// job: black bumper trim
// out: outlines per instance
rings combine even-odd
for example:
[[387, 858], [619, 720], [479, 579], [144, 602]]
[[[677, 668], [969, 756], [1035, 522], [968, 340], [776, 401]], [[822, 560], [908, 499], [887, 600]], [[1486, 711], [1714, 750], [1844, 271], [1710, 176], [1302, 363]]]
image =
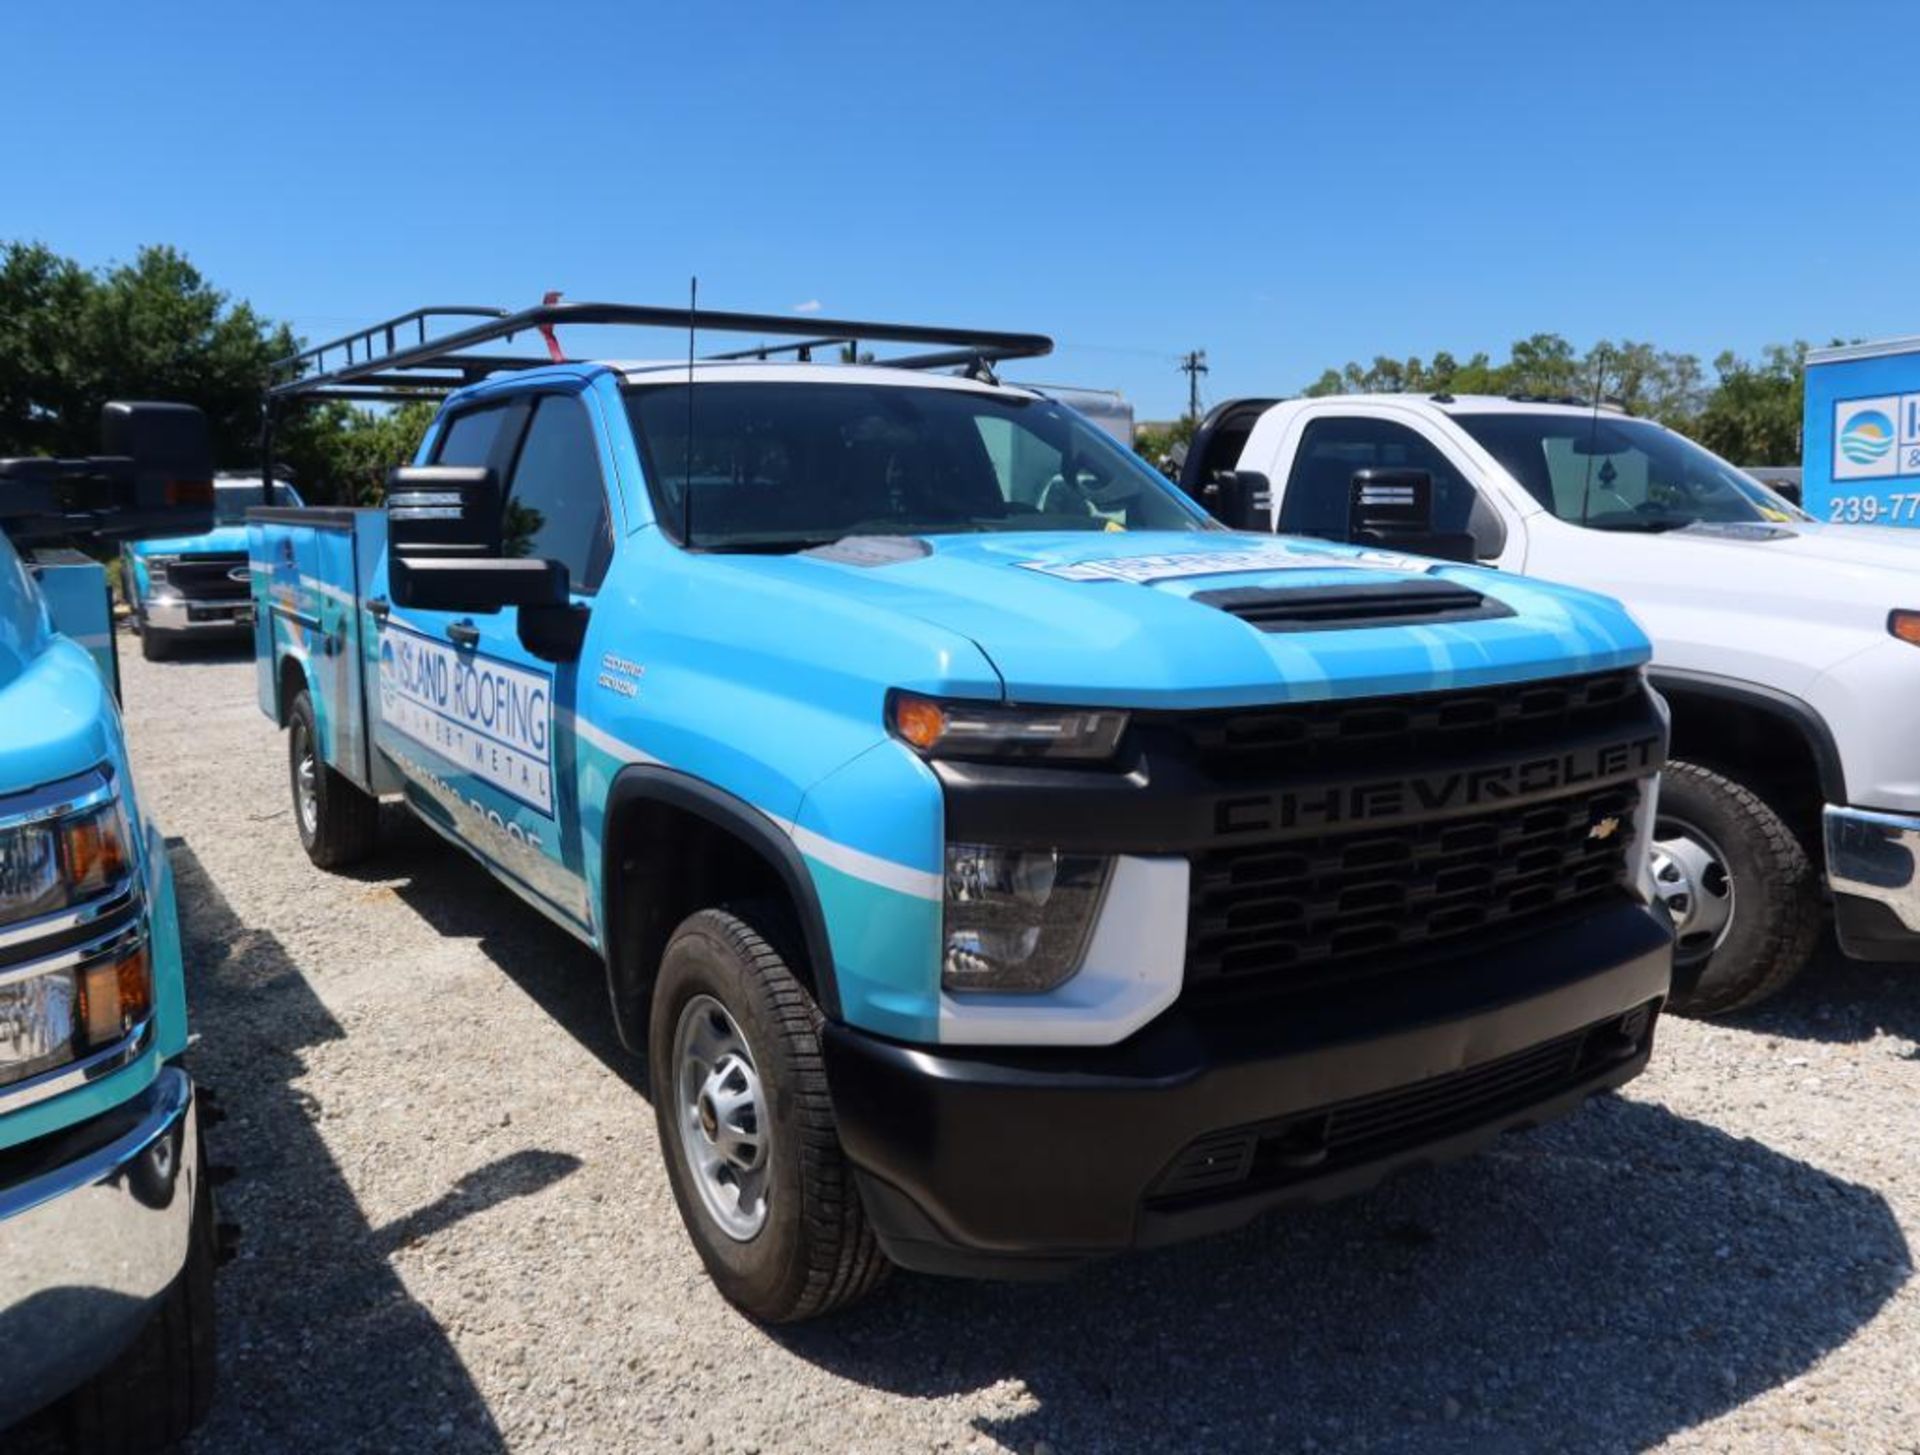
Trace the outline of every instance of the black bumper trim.
[[1187, 1147], [1210, 1133], [1288, 1118], [1469, 1070], [1619, 1017], [1668, 994], [1670, 938], [1659, 918], [1641, 907], [1620, 905], [1495, 952], [1428, 964], [1417, 973], [1356, 988], [1210, 1010], [1181, 1003], [1120, 1046], [1082, 1050], [930, 1049], [894, 1043], [833, 1023], [826, 1030], [826, 1062], [843, 1144], [859, 1176], [869, 1216], [888, 1255], [911, 1269], [978, 1276], [1048, 1276], [1087, 1259], [1222, 1230], [1281, 1204], [1328, 1200], [1360, 1190], [1398, 1169], [1466, 1154], [1504, 1131], [1560, 1116], [1597, 1091], [1622, 1084], [1645, 1066], [1650, 1040], [1524, 1106], [1504, 1105], [1475, 1126], [1449, 1126], [1424, 1141], [1246, 1193], [1171, 1206], [1151, 1206], [1148, 1192]]

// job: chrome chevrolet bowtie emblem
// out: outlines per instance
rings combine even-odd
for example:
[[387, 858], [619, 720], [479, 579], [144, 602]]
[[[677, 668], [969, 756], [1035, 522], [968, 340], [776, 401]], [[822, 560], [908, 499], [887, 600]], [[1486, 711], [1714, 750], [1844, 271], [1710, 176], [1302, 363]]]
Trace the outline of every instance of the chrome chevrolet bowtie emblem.
[[1609, 816], [1592, 824], [1588, 833], [1588, 838], [1603, 841], [1612, 837], [1620, 829], [1621, 821], [1617, 816]]

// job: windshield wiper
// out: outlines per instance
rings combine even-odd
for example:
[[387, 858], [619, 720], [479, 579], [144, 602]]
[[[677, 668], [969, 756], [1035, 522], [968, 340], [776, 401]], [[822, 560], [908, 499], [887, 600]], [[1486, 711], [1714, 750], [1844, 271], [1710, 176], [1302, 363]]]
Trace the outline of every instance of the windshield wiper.
[[1665, 533], [1691, 526], [1698, 523], [1698, 517], [1668, 517], [1605, 519], [1590, 520], [1586, 523], [1590, 529], [1640, 533]]

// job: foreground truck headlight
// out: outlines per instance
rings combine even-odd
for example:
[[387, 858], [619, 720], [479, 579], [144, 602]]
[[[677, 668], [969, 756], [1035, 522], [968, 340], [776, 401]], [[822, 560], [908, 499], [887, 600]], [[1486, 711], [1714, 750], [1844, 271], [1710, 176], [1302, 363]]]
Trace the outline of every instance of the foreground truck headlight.
[[889, 723], [895, 734], [925, 756], [945, 758], [1028, 759], [1098, 761], [1113, 758], [1129, 720], [1127, 712], [1097, 709], [1032, 707], [928, 698], [896, 691], [889, 700]]
[[73, 1064], [114, 1051], [148, 1021], [153, 1005], [151, 962], [135, 883], [130, 831], [122, 804], [104, 775], [91, 775], [26, 801], [0, 802], [0, 1094]]
[[942, 985], [949, 991], [1045, 992], [1062, 984], [1080, 968], [1108, 880], [1112, 860], [1104, 857], [953, 843], [946, 850], [945, 935], [942, 961]]

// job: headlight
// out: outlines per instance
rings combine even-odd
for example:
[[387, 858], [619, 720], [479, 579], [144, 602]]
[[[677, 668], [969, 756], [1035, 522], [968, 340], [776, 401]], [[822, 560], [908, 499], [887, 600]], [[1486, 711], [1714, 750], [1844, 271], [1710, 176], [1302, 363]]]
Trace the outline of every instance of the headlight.
[[1111, 860], [1105, 857], [952, 843], [946, 850], [945, 931], [941, 982], [948, 991], [1047, 992], [1078, 971], [1108, 878]]
[[1025, 707], [952, 700], [939, 700], [896, 691], [888, 700], [889, 725], [895, 734], [925, 756], [948, 758], [1030, 758], [1056, 760], [1098, 760], [1111, 758], [1129, 720], [1127, 712], [1101, 709]]
[[133, 868], [127, 820], [117, 796], [72, 812], [22, 818], [0, 828], [0, 1088], [30, 1078], [114, 1044], [149, 1016], [153, 1002], [151, 968], [144, 924], [122, 915], [119, 926], [78, 940], [83, 928], [63, 912], [111, 897], [123, 887]]
[[153, 1004], [151, 963], [144, 931], [138, 928], [117, 934], [104, 942], [0, 972], [0, 1089], [113, 1046], [149, 1016]]
[[1899, 639], [1910, 644], [1920, 645], [1920, 611], [1895, 609], [1889, 613], [1888, 626], [1890, 633]]
[[156, 589], [168, 585], [169, 568], [180, 559], [177, 554], [147, 555], [144, 560], [150, 586]]
[[130, 837], [118, 798], [64, 817], [22, 823], [0, 829], [0, 927], [59, 911], [104, 894], [128, 876], [131, 869]]

